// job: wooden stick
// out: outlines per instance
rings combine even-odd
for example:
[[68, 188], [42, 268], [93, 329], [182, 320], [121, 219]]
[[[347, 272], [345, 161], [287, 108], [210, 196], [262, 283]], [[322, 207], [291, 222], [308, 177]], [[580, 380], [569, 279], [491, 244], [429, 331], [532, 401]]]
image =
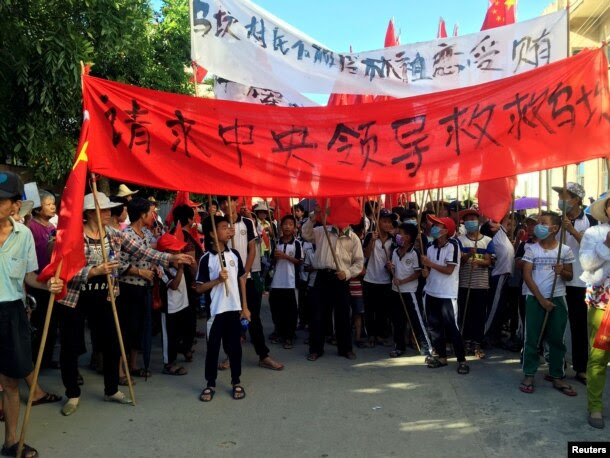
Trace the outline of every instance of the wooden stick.
[[515, 213], [515, 196], [514, 189], [512, 193], [511, 210], [511, 223], [512, 231], [511, 240], [514, 245], [514, 243], [516, 238], [516, 234]]
[[[127, 360], [125, 350], [119, 319], [116, 306], [116, 302], [114, 288], [114, 279], [110, 273], [106, 274], [108, 284], [108, 288], [114, 320], [122, 358], [123, 358], [125, 374], [127, 378], [129, 390], [133, 405], [136, 406], [135, 394]], [[105, 241], [106, 235], [104, 225], [102, 224], [101, 213], [97, 195], [97, 187], [95, 174], [91, 172], [93, 194], [100, 238], [100, 244], [104, 263], [108, 263], [108, 255], [106, 251]]]
[[[566, 207], [564, 203], [562, 210], [562, 220], [560, 240], [558, 250], [557, 260], [556, 264], [559, 264], [561, 260], [562, 245], [563, 245], [565, 238], [565, 225], [564, 221], [566, 216]], [[545, 315], [539, 336], [538, 341], [537, 348], [539, 348], [541, 344], [546, 326], [548, 321], [549, 315], [549, 311], [545, 311]], [[551, 293], [550, 300], [552, 303], [553, 299], [554, 293], [559, 275], [555, 274], [554, 276]], [[567, 166], [563, 166], [563, 189], [566, 190], [567, 186]]]
[[[218, 253], [219, 258], [222, 269], [226, 269], [226, 262], [224, 257], [224, 253], [220, 250], [215, 221], [215, 215], [210, 210], [210, 216], [212, 224], [213, 236], [215, 246]], [[223, 282], [226, 296], [229, 296], [229, 286], [227, 282]], [[211, 194], [208, 194], [208, 205], [211, 210], [212, 204], [212, 199]]]
[[[232, 198], [229, 194], [228, 199], [229, 219], [229, 226], [234, 229], [233, 217], [233, 213]], [[233, 236], [232, 234], [231, 239], [232, 248], [235, 248], [234, 235]], [[237, 211], [237, 207], [235, 210]], [[237, 214], [236, 213], [236, 216], [237, 218]]]
[[538, 176], [539, 174], [539, 188], [538, 207], [538, 215], [540, 215], [542, 210], [542, 198], [543, 186], [542, 171], [539, 171]]
[[[465, 324], [471, 290], [472, 281], [472, 277], [474, 269], [474, 263], [475, 259], [473, 258], [471, 261], [470, 269], [470, 273], [466, 298], [463, 316], [461, 325], [460, 332], [463, 335]], [[478, 242], [480, 233], [477, 230], [477, 240], [475, 240], [475, 254], [476, 256], [476, 251], [478, 247]]]
[[[34, 369], [34, 373], [32, 382], [30, 386], [28, 399], [22, 425], [18, 448], [17, 456], [22, 456], [22, 453], [29, 424], [31, 410], [35, 391], [37, 386], [41, 365], [46, 343], [51, 318], [55, 299], [55, 293], [51, 293], [49, 299], [48, 306], [42, 333], [40, 345]], [[58, 266], [54, 275], [54, 279], [58, 280], [60, 275], [63, 263], [63, 259], [60, 259]]]
[[325, 210], [324, 212], [322, 224], [323, 224], [323, 229], [329, 246], [337, 272], [340, 271], [339, 265], [335, 250], [332, 245], [330, 238], [328, 234], [326, 223], [328, 211], [329, 203], [330, 199], [326, 198]]

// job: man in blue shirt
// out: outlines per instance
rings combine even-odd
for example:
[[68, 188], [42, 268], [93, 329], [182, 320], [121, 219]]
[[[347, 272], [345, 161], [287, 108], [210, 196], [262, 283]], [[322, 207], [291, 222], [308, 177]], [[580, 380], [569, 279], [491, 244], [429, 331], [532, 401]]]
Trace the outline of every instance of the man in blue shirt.
[[[0, 176], [0, 383], [4, 389], [3, 396], [5, 420], [5, 439], [1, 452], [5, 456], [16, 456], [18, 442], [16, 432], [20, 403], [18, 385], [18, 380], [27, 376], [32, 372], [31, 332], [23, 300], [25, 293], [23, 289], [24, 282], [31, 287], [48, 290], [52, 293], [60, 293], [64, 283], [60, 280], [50, 279], [45, 285], [37, 281], [35, 272], [38, 268], [33, 237], [28, 228], [13, 219], [13, 215], [18, 214], [23, 193], [23, 183], [18, 176], [10, 172], [1, 171]], [[36, 450], [26, 445], [23, 456], [34, 457], [38, 455]]]

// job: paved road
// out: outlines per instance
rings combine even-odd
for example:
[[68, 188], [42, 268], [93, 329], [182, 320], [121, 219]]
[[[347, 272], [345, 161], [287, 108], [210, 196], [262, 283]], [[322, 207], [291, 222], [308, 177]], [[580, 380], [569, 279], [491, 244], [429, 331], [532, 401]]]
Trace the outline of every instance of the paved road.
[[[447, 368], [431, 370], [424, 366], [422, 357], [413, 355], [397, 359], [387, 357], [388, 348], [358, 350], [358, 360], [350, 361], [335, 355], [336, 347], [328, 347], [325, 356], [313, 363], [305, 360], [302, 332], [293, 351], [272, 346], [272, 355], [287, 364], [283, 372], [275, 372], [259, 368], [252, 346], [245, 344], [242, 381], [248, 396], [242, 401], [231, 400], [229, 373], [220, 373], [217, 395], [211, 403], [201, 403], [198, 399], [203, 383], [205, 343], [199, 342], [193, 363], [187, 364], [189, 374], [182, 377], [161, 375], [160, 340], [155, 339], [153, 376], [145, 382], [139, 379], [136, 387], [137, 407], [104, 403], [102, 377], [86, 369], [82, 370], [85, 381], [79, 412], [70, 417], [61, 417], [59, 404], [34, 407], [28, 440], [46, 457], [213, 457], [217, 456], [290, 457], [369, 457], [408, 456], [477, 457], [566, 456], [567, 440], [607, 440], [609, 432], [595, 430], [586, 423], [586, 397], [584, 387], [575, 381], [579, 396], [569, 398], [552, 389], [539, 373], [536, 393], [527, 395], [518, 391], [520, 369], [515, 354], [502, 352], [490, 354], [487, 360], [471, 362], [471, 375], [463, 376], [456, 373], [455, 359]], [[43, 386], [52, 391], [64, 394], [58, 371], [46, 371], [41, 378]], [[610, 412], [610, 389], [606, 389], [605, 410]], [[81, 361], [84, 365], [89, 359], [83, 355]]]

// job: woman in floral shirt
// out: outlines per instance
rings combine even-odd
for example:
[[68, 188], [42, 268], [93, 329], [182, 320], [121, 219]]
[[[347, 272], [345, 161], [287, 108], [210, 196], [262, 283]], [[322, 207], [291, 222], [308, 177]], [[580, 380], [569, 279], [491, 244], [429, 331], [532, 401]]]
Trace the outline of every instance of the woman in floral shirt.
[[610, 359], [610, 351], [600, 350], [592, 346], [610, 297], [610, 194], [606, 196], [598, 200], [591, 206], [590, 214], [601, 223], [587, 229], [582, 239], [580, 247], [580, 261], [584, 271], [581, 279], [587, 283], [586, 300], [589, 307], [588, 317], [590, 346], [589, 358], [587, 368], [587, 391], [589, 418], [589, 425], [600, 429], [604, 427], [604, 421], [602, 413], [602, 397], [606, 380], [607, 366]]

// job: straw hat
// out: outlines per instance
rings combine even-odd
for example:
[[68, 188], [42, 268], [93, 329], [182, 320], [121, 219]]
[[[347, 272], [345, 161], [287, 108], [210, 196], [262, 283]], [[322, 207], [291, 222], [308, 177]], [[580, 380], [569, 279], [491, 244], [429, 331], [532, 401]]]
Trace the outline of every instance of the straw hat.
[[590, 215], [598, 221], [602, 223], [605, 223], [609, 221], [609, 219], [606, 213], [606, 203], [610, 197], [610, 193], [605, 193], [602, 197], [597, 200], [589, 207], [590, 211]]
[[[109, 198], [105, 194], [101, 192], [97, 192], [97, 198], [101, 210], [108, 209], [119, 206], [124, 205], [123, 203], [119, 202], [111, 202]], [[93, 192], [84, 196], [84, 200], [83, 211], [91, 210], [95, 210], [95, 202]]]
[[125, 184], [121, 184], [119, 187], [119, 192], [115, 195], [118, 197], [126, 197], [131, 196], [138, 193], [139, 191], [140, 190], [133, 191], [128, 188]]

